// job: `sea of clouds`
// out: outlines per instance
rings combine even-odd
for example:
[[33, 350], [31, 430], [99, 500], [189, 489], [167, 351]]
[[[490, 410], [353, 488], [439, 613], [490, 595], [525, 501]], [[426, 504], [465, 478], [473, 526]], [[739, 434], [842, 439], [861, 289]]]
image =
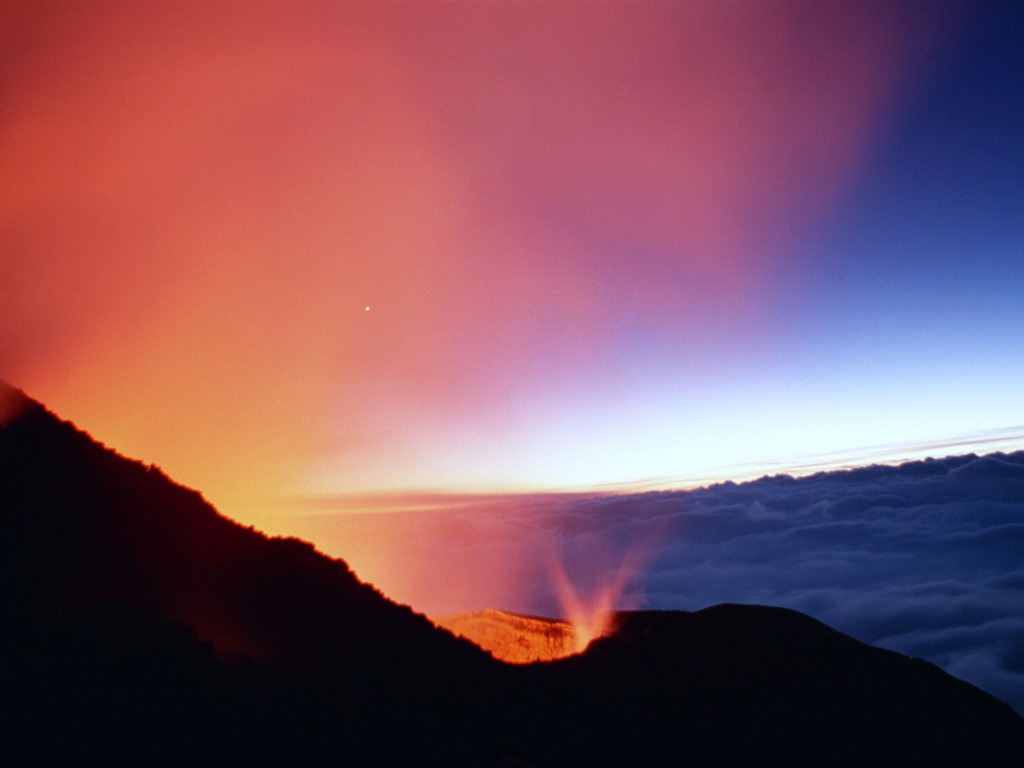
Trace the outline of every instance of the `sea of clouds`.
[[635, 495], [506, 497], [399, 512], [336, 516], [339, 549], [348, 541], [387, 540], [390, 564], [401, 563], [405, 581], [394, 581], [393, 596], [431, 615], [491, 606], [537, 615], [559, 615], [560, 604], [552, 576], [552, 562], [561, 563], [581, 594], [593, 593], [620, 570], [625, 579], [619, 607], [691, 610], [722, 602], [760, 603], [798, 609], [862, 641], [930, 661], [1024, 711], [1024, 456], [1024, 452], [968, 455], [822, 473], [800, 478], [779, 475], [739, 484], [728, 482], [694, 490], [650, 492]]

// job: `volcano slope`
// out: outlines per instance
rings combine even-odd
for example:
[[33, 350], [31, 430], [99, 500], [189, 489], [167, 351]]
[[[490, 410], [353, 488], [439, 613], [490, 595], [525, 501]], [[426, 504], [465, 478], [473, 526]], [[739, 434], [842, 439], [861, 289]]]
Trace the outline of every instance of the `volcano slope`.
[[525, 666], [505, 665], [359, 581], [347, 566], [294, 539], [272, 539], [223, 518], [197, 493], [177, 485], [153, 467], [118, 456], [7, 385], [0, 384], [0, 684], [6, 765], [435, 765], [458, 766], [784, 765], [1017, 766], [1024, 764], [1024, 722], [1007, 705], [925, 663], [861, 644], [799, 613], [755, 606], [719, 606], [702, 611], [619, 614], [617, 631], [578, 656]]

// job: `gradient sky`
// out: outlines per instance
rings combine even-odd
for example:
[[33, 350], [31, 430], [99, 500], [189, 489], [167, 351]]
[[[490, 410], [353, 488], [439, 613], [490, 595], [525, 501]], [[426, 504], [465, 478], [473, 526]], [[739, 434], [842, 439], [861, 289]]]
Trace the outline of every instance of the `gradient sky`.
[[739, 3], [557, 4], [3, 4], [0, 11], [0, 375], [127, 455], [157, 464], [238, 520], [266, 525], [295, 497], [430, 488], [458, 491], [556, 490], [749, 474], [788, 464], [838, 464], [894, 446], [933, 446], [998, 433], [1019, 447], [1024, 419], [1024, 16], [1001, 3]]

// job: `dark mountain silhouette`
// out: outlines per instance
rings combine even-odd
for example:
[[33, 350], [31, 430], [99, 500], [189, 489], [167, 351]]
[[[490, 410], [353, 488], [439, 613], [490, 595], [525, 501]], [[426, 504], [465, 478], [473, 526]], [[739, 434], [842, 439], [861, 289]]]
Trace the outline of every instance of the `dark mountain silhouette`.
[[522, 707], [530, 720], [526, 730], [548, 764], [654, 765], [671, 763], [670, 755], [691, 765], [798, 765], [805, 766], [1012, 765], [1020, 756], [1023, 721], [1007, 706], [927, 663], [860, 643], [794, 610], [756, 606], [719, 605], [696, 612], [637, 612], [618, 614], [616, 633], [595, 641], [585, 653], [541, 670], [523, 668], [525, 674], [541, 673], [535, 691], [559, 690], [561, 701], [573, 701], [572, 716], [561, 719], [557, 701], [539, 696]]
[[[28, 728], [35, 719], [50, 723], [36, 742], [21, 745], [31, 754], [37, 747], [61, 757], [78, 754], [80, 738], [112, 760], [120, 754], [119, 739], [143, 732], [124, 762], [145, 764], [134, 757], [150, 743], [173, 743], [182, 757], [206, 752], [195, 731], [221, 746], [222, 718], [247, 738], [233, 740], [241, 751], [237, 763], [289, 764], [292, 744], [279, 757], [277, 743], [297, 742], [319, 759], [389, 762], [378, 755], [458, 764], [476, 759], [470, 736], [485, 733], [469, 687], [495, 662], [469, 643], [455, 638], [357, 580], [345, 563], [319, 555], [310, 545], [293, 539], [270, 539], [221, 517], [195, 492], [176, 485], [155, 468], [120, 457], [34, 403], [23, 403], [19, 415], [0, 431], [0, 615], [6, 617], [5, 669], [13, 671], [30, 706], [18, 719]], [[23, 671], [34, 667], [50, 687], [39, 688]], [[96, 708], [94, 697], [107, 702], [108, 713]], [[46, 715], [55, 708], [65, 715], [55, 719]], [[66, 672], [72, 688], [64, 691]]]
[[755, 606], [718, 606], [697, 612], [639, 612], [620, 614], [616, 633], [597, 641], [582, 655], [526, 667], [505, 665], [359, 581], [343, 561], [328, 558], [295, 539], [273, 539], [224, 519], [195, 492], [176, 485], [155, 468], [119, 456], [6, 385], [0, 384], [0, 684], [6, 765], [524, 765], [531, 766], [654, 765], [840, 765], [1019, 766], [1024, 764], [1024, 721], [1002, 702], [922, 662], [858, 643], [799, 613]]

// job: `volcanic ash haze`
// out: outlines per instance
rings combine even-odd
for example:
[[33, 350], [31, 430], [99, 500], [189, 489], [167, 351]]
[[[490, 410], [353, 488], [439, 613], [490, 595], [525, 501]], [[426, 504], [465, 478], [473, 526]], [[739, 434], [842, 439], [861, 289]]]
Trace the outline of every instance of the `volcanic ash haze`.
[[[583, 487], [729, 461], [734, 455], [717, 435], [799, 437], [835, 382], [822, 380], [786, 408], [787, 430], [768, 430], [761, 404], [780, 405], [771, 388], [743, 398], [708, 397], [756, 382], [804, 385], [793, 307], [802, 320], [821, 285], [799, 271], [809, 256], [788, 247], [856, 180], [893, 107], [944, 24], [932, 4], [788, 3], [409, 3], [7, 3], [0, 5], [0, 69], [4, 74], [0, 156], [3, 275], [12, 285], [0, 303], [0, 361], [3, 371], [129, 453], [156, 463], [205, 494], [231, 516], [288, 534], [271, 501], [312, 488], [325, 494], [432, 487], [465, 489]], [[841, 398], [827, 402], [833, 420], [853, 409], [859, 422], [870, 410]], [[778, 370], [760, 354], [780, 343], [795, 367]], [[700, 436], [688, 442], [667, 437], [682, 427]], [[843, 350], [846, 345], [810, 335], [811, 343]]]

